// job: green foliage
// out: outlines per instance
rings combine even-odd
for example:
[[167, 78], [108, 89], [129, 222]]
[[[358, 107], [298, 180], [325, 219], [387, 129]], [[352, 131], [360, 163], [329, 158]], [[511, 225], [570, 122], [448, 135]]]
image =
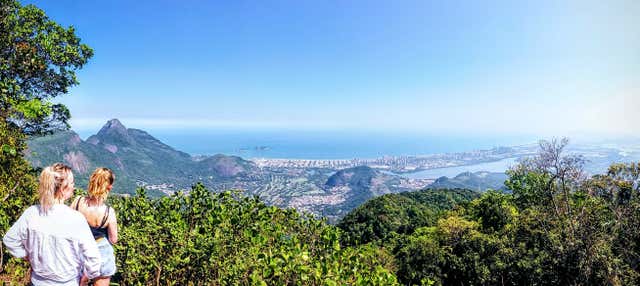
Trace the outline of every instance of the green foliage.
[[515, 167], [517, 168], [508, 171], [509, 179], [505, 183], [506, 187], [513, 192], [514, 202], [521, 208], [550, 204], [550, 196], [546, 193], [544, 191], [550, 180], [549, 175], [534, 172], [530, 172], [519, 166]]
[[400, 280], [406, 284], [423, 284], [423, 281], [433, 281], [441, 284], [442, 271], [441, 267], [445, 262], [445, 252], [438, 243], [433, 232], [434, 228], [419, 229], [416, 235], [407, 236], [401, 247], [396, 252], [397, 259], [400, 263], [397, 273]]
[[[396, 277], [389, 269], [393, 259], [386, 251], [375, 246], [343, 247], [339, 244], [341, 233], [339, 229], [322, 221], [299, 213], [292, 209], [285, 210], [266, 205], [256, 198], [245, 197], [237, 192], [210, 193], [202, 184], [196, 184], [188, 194], [177, 193], [170, 197], [149, 198], [144, 189], [139, 189], [134, 197], [118, 196], [110, 198], [110, 205], [116, 210], [119, 223], [119, 240], [115, 247], [118, 271], [111, 281], [123, 285], [290, 285], [397, 285]], [[26, 262], [12, 259], [0, 278], [8, 277], [17, 283], [26, 276], [27, 267]], [[2, 225], [4, 231], [9, 228], [9, 223]], [[3, 221], [10, 222], [16, 221], [14, 217]], [[3, 204], [3, 211], [9, 208]]]
[[[629, 219], [618, 219], [604, 199], [577, 191], [571, 197], [572, 209], [578, 213], [568, 219], [558, 216], [549, 208], [538, 206], [518, 209], [512, 201], [514, 195], [488, 192], [465, 206], [446, 213], [434, 226], [417, 229], [413, 234], [396, 238], [394, 251], [398, 279], [405, 284], [419, 284], [427, 281], [440, 285], [594, 285], [617, 285], [638, 284], [637, 259], [638, 219], [632, 215]], [[566, 224], [574, 226], [569, 228]]]
[[640, 229], [637, 227], [640, 226], [640, 163], [632, 163], [628, 164], [615, 164], [610, 167], [606, 175], [596, 175], [586, 183], [588, 192], [594, 194], [603, 200], [600, 210], [602, 212], [607, 212], [611, 217], [609, 221], [608, 228], [614, 235], [611, 250], [616, 256], [620, 258], [629, 269], [625, 269], [625, 274], [632, 276], [626, 280], [634, 284], [640, 284]]
[[[47, 17], [43, 11], [32, 5], [24, 6], [13, 0], [0, 0], [0, 197], [2, 201], [0, 208], [0, 234], [4, 235], [6, 231], [27, 206], [34, 204], [36, 200], [36, 173], [22, 156], [26, 146], [25, 141], [28, 135], [45, 133], [68, 126], [69, 112], [64, 105], [51, 103], [51, 99], [67, 92], [69, 87], [77, 84], [75, 71], [83, 66], [92, 55], [92, 50], [78, 39], [73, 28], [63, 28]], [[12, 258], [7, 260], [8, 254], [0, 249], [0, 272], [9, 274], [13, 277], [24, 277], [27, 272], [26, 262]]]
[[510, 254], [505, 247], [508, 240], [497, 233], [483, 233], [481, 224], [476, 221], [465, 218], [458, 212], [451, 212], [448, 216], [440, 219], [436, 226], [420, 229], [404, 240], [396, 250], [397, 263], [400, 265], [397, 274], [400, 281], [406, 284], [419, 284], [429, 281], [438, 285], [490, 285], [499, 284], [508, 265], [504, 262]]
[[346, 232], [342, 242], [347, 245], [354, 245], [363, 244], [378, 240], [384, 240], [396, 234], [411, 234], [417, 228], [434, 225], [441, 212], [452, 208], [457, 205], [468, 201], [478, 196], [479, 193], [467, 190], [453, 189], [444, 189], [438, 190], [428, 189], [416, 192], [405, 192], [397, 194], [387, 194], [368, 201], [348, 214], [337, 225]]
[[436, 285], [640, 285], [640, 167], [640, 163], [612, 164], [608, 173], [587, 178], [581, 170], [582, 158], [561, 155], [567, 141], [541, 142], [540, 154], [523, 162], [511, 170], [506, 184], [513, 193], [509, 194], [491, 191], [470, 202], [460, 204], [448, 211], [432, 212], [427, 220], [423, 216], [428, 214], [425, 209], [446, 209], [447, 204], [440, 204], [437, 199], [426, 199], [417, 219], [409, 215], [416, 206], [414, 198], [433, 194], [425, 191], [382, 197], [370, 201], [346, 216], [339, 226], [347, 232], [347, 243], [373, 245], [389, 250], [393, 258], [392, 267], [401, 283], [409, 285], [423, 284]]
[[15, 0], [0, 0], [0, 120], [11, 125], [7, 127], [19, 129], [23, 134], [37, 134], [68, 127], [67, 121], [70, 116], [68, 109], [63, 104], [53, 104], [50, 100], [55, 97], [67, 93], [70, 87], [78, 83], [75, 72], [83, 66], [93, 54], [92, 49], [80, 42], [73, 27], [64, 28], [48, 18], [43, 11], [32, 5], [22, 6]]
[[468, 212], [471, 217], [479, 221], [483, 229], [488, 232], [499, 231], [503, 230], [507, 226], [513, 223], [517, 218], [518, 211], [512, 200], [512, 196], [510, 195], [491, 190], [487, 192], [480, 197], [469, 204], [468, 208]]
[[[3, 236], [13, 222], [15, 222], [25, 208], [35, 203], [36, 199], [36, 177], [32, 169], [17, 150], [23, 150], [24, 141], [20, 139], [24, 136], [17, 129], [7, 128], [7, 123], [0, 121], [0, 146], [4, 147], [0, 151], [0, 198], [2, 202], [0, 205], [0, 235]], [[21, 274], [26, 272], [27, 268], [24, 262], [11, 258], [8, 253], [0, 248], [0, 272], [7, 271], [5, 272]], [[9, 260], [7, 269], [4, 268]]]
[[117, 210], [120, 227], [120, 242], [115, 245], [118, 271], [112, 281], [126, 285], [148, 285], [152, 284], [175, 285], [205, 284], [210, 285], [246, 284], [291, 285], [379, 285], [396, 284], [395, 276], [380, 265], [385, 255], [375, 247], [343, 248], [339, 243], [341, 232], [336, 228], [316, 219], [304, 216], [293, 210], [284, 210], [268, 206], [254, 198], [243, 197], [233, 192], [213, 194], [198, 183], [187, 195], [178, 193], [170, 197], [150, 199], [141, 188], [136, 196], [129, 198], [123, 197], [113, 198], [111, 204]]

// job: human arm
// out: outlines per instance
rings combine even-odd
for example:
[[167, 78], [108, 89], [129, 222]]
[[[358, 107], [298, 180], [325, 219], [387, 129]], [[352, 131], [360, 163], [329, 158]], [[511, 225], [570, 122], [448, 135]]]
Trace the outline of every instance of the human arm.
[[113, 244], [117, 243], [118, 239], [117, 219], [115, 210], [112, 207], [112, 214], [109, 218], [109, 222], [107, 228], [109, 241], [112, 245]]
[[3, 238], [3, 242], [12, 256], [19, 258], [23, 258], [27, 259], [28, 254], [24, 246], [23, 242], [26, 238], [27, 232], [27, 210], [22, 214], [16, 222], [12, 225]]

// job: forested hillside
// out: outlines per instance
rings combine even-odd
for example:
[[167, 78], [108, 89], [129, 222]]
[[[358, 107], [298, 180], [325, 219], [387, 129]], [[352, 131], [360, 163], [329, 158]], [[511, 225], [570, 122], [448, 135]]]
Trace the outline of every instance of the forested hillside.
[[495, 173], [482, 171], [480, 172], [464, 172], [459, 174], [452, 178], [450, 178], [443, 176], [435, 180], [429, 187], [434, 189], [445, 188], [457, 188], [468, 189], [482, 192], [489, 189], [498, 190], [505, 190], [504, 182], [508, 177], [503, 173]]
[[118, 176], [114, 186], [115, 192], [123, 194], [133, 194], [137, 186], [145, 186], [153, 197], [165, 195], [162, 191], [187, 189], [197, 180], [212, 186], [233, 185], [243, 181], [251, 180], [256, 174], [257, 169], [253, 163], [234, 156], [219, 155], [202, 157], [196, 160], [186, 153], [174, 149], [142, 130], [127, 128], [117, 119], [111, 119], [97, 133], [83, 141], [74, 131], [59, 132], [46, 136], [33, 137], [29, 142], [26, 157], [34, 167], [42, 167], [57, 162], [64, 162], [70, 165], [77, 175], [79, 186], [86, 186], [88, 176], [96, 167], [104, 166], [115, 170]]
[[417, 228], [434, 225], [443, 212], [452, 209], [460, 204], [464, 204], [480, 196], [479, 192], [461, 189], [428, 189], [420, 191], [384, 195], [370, 200], [359, 206], [344, 217], [337, 226], [344, 230], [343, 241], [346, 245], [362, 244], [379, 240], [384, 241], [394, 234], [412, 234]]
[[[580, 170], [584, 162], [581, 157], [562, 155], [567, 141], [542, 142], [539, 155], [523, 162], [509, 172], [506, 184], [512, 194], [490, 191], [471, 201], [461, 203], [445, 212], [433, 212], [441, 208], [442, 204], [429, 205], [405, 198], [405, 194], [381, 197], [368, 202], [345, 217], [339, 226], [346, 231], [346, 244], [351, 245], [374, 245], [389, 252], [393, 257], [395, 273], [401, 284], [454, 285], [638, 285], [640, 281], [639, 263], [640, 257], [640, 163], [611, 165], [607, 174], [588, 177]], [[414, 193], [416, 196], [453, 194], [428, 190]]]

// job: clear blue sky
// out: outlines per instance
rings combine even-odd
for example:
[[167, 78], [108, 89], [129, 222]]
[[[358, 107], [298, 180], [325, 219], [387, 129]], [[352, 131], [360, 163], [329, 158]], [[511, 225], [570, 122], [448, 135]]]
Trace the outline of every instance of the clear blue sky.
[[84, 42], [94, 48], [95, 56], [79, 74], [80, 85], [61, 100], [72, 110], [74, 129], [97, 129], [109, 118], [119, 118], [130, 128], [270, 128], [398, 130], [434, 133], [524, 134], [549, 135], [598, 134], [640, 134], [640, 1], [334, 1], [197, 1], [193, 0], [127, 1], [56, 0], [52, 1], [26, 1], [43, 9], [53, 19], [66, 26], [73, 25]]

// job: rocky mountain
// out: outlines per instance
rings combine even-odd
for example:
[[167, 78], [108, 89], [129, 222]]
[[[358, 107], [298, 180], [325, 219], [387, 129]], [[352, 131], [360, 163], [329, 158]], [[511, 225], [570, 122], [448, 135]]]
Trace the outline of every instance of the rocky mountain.
[[219, 191], [232, 189], [244, 191], [247, 195], [255, 195], [270, 204], [282, 207], [292, 207], [326, 217], [333, 221], [367, 200], [380, 195], [412, 190], [409, 179], [386, 173], [364, 166], [340, 170], [310, 167], [304, 168], [259, 167], [253, 162], [238, 157], [219, 154], [211, 156], [192, 156], [168, 146], [143, 130], [127, 128], [116, 118], [107, 122], [96, 134], [91, 136], [84, 141], [73, 131], [67, 131], [44, 137], [33, 138], [28, 142], [29, 147], [26, 157], [36, 167], [42, 167], [57, 162], [64, 162], [72, 167], [76, 176], [77, 187], [86, 188], [89, 175], [95, 168], [104, 166], [113, 169], [117, 177], [113, 192], [132, 195], [137, 187], [144, 187], [151, 196], [159, 196], [181, 190], [189, 190], [194, 183], [201, 182], [212, 191]]
[[230, 178], [256, 170], [254, 164], [241, 158], [222, 155], [209, 156], [196, 160], [186, 153], [176, 150], [158, 140], [144, 131], [136, 129], [127, 129], [118, 119], [112, 119], [105, 124], [97, 134], [91, 136], [84, 142], [74, 131], [67, 131], [48, 136], [36, 138], [29, 141], [29, 149], [27, 157], [35, 167], [40, 167], [61, 161], [71, 166], [78, 176], [79, 186], [84, 187], [91, 172], [97, 167], [103, 166], [113, 169], [117, 175], [114, 189], [119, 193], [133, 193], [138, 186], [145, 186], [153, 193], [170, 190], [188, 189], [193, 184], [201, 178]]
[[452, 189], [456, 188], [473, 190], [483, 192], [488, 189], [501, 190], [505, 190], [504, 182], [508, 177], [505, 173], [500, 173], [480, 171], [475, 173], [467, 172], [463, 172], [452, 178], [449, 178], [445, 176], [439, 178], [427, 187], [435, 189], [446, 188]]

